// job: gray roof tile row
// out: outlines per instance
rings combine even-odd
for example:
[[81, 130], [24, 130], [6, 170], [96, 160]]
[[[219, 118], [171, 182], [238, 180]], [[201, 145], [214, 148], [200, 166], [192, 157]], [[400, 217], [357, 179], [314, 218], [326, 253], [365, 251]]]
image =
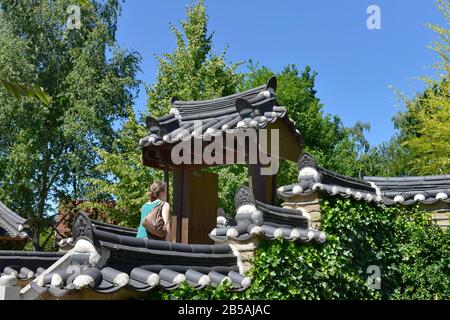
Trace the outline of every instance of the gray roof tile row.
[[[274, 123], [277, 119], [284, 118], [294, 130], [293, 122], [286, 117], [286, 109], [278, 105], [275, 94], [277, 81], [273, 76], [266, 85], [225, 97], [210, 100], [196, 101], [179, 101], [175, 98], [172, 99], [172, 106], [171, 113], [157, 119], [149, 117], [146, 121], [150, 134], [140, 140], [140, 147], [159, 146], [167, 143], [171, 144], [194, 137], [200, 139], [204, 139], [218, 136], [224, 133], [232, 133], [240, 129], [255, 128], [253, 129], [263, 128], [269, 123]], [[302, 137], [298, 131], [293, 130], [297, 136]]]
[[374, 202], [379, 202], [382, 200], [376, 187], [370, 182], [355, 178], [342, 175], [316, 165], [314, 158], [305, 152], [299, 159], [298, 164], [299, 172], [298, 183], [280, 187], [277, 191], [279, 196], [284, 199], [288, 199], [297, 196], [307, 196], [317, 192], [323, 192], [333, 196], [338, 196], [344, 198], [351, 198], [359, 201]]
[[308, 218], [301, 210], [297, 210], [277, 207], [263, 203], [254, 199], [253, 195], [250, 189], [246, 187], [241, 187], [236, 193], [235, 200], [235, 204], [237, 212], [234, 221], [231, 225], [228, 220], [224, 220], [222, 215], [218, 215], [217, 226], [210, 234], [210, 238], [217, 242], [222, 242], [231, 240], [241, 242], [247, 241], [255, 237], [260, 237], [267, 240], [274, 240], [278, 238], [284, 238], [285, 240], [303, 243], [313, 242], [318, 244], [323, 243], [326, 239], [325, 233], [321, 231], [313, 229], [308, 229]]
[[433, 204], [439, 202], [447, 203], [450, 204], [450, 175], [434, 175], [432, 176], [404, 177], [364, 177], [364, 180], [374, 183], [379, 188], [383, 198], [383, 202], [387, 205], [401, 204], [404, 205], [410, 205], [418, 203], [427, 204]]
[[315, 161], [311, 155], [305, 153], [300, 157], [298, 162], [299, 172], [298, 182], [294, 184], [280, 187], [277, 194], [284, 199], [288, 199], [297, 196], [307, 196], [317, 192], [322, 192], [332, 196], [338, 196], [342, 198], [350, 198], [361, 201], [372, 202], [388, 205], [394, 205], [398, 204], [407, 206], [419, 203], [430, 205], [440, 202], [450, 204], [450, 175], [443, 175], [408, 177], [371, 177], [367, 176], [361, 179], [345, 176], [316, 165]]
[[29, 238], [29, 226], [28, 221], [10, 209], [3, 203], [0, 200], [0, 236], [6, 237], [19, 238]]

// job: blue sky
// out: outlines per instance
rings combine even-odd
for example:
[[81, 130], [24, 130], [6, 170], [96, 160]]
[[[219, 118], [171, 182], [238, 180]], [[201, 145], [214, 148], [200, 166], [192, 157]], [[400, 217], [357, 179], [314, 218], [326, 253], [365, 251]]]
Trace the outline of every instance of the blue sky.
[[[423, 84], [418, 77], [435, 73], [429, 67], [438, 59], [434, 52], [426, 48], [436, 36], [426, 26], [427, 22], [445, 23], [432, 0], [344, 0], [340, 1], [322, 0], [307, 1], [291, 0], [270, 1], [264, 0], [206, 0], [210, 19], [209, 30], [214, 32], [214, 52], [219, 53], [228, 46], [228, 59], [233, 62], [251, 59], [276, 71], [281, 70], [286, 64], [296, 64], [300, 69], [309, 64], [318, 74], [316, 88], [326, 112], [340, 116], [346, 126], [351, 126], [357, 121], [370, 122], [372, 128], [368, 136], [370, 143], [375, 144], [388, 140], [394, 132], [391, 119], [402, 107], [390, 85], [410, 96], [423, 89]], [[175, 0], [127, 0], [123, 5], [122, 15], [119, 20], [118, 39], [120, 45], [129, 49], [138, 51], [143, 56], [141, 79], [147, 84], [155, 81], [157, 70], [156, 55], [173, 50], [176, 41], [169, 29], [169, 23], [178, 24], [185, 16], [185, 7], [191, 1]], [[368, 5], [379, 5], [381, 12], [381, 30], [369, 30], [366, 25]], [[134, 107], [139, 111], [144, 111], [147, 99], [143, 87]]]

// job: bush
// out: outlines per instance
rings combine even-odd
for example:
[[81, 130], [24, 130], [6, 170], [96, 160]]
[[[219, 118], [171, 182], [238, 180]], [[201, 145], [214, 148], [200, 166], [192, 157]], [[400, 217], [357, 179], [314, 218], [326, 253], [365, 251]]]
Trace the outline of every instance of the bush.
[[[376, 206], [361, 202], [331, 198], [326, 198], [321, 201], [323, 220], [322, 227], [327, 235], [327, 242], [322, 245], [301, 245], [280, 240], [270, 242], [262, 240], [262, 245], [257, 249], [250, 274], [253, 278], [251, 287], [243, 292], [233, 292], [226, 286], [197, 291], [186, 285], [172, 292], [160, 294], [163, 299], [450, 299], [450, 241], [449, 232], [431, 224], [431, 214], [421, 211], [419, 207], [409, 208]], [[379, 266], [381, 273], [381, 290], [369, 288], [366, 281], [370, 275], [367, 268], [373, 265]]]

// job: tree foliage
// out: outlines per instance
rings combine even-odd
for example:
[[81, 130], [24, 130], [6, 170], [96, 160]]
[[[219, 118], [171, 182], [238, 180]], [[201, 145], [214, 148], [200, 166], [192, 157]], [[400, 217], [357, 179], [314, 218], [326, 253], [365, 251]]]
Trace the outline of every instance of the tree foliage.
[[[159, 65], [156, 82], [148, 87], [147, 94], [148, 113], [156, 117], [166, 114], [170, 111], [170, 102], [173, 96], [185, 101], [216, 98], [264, 84], [275, 73], [267, 68], [250, 63], [248, 72], [238, 74], [237, 69], [242, 63], [227, 63], [226, 50], [220, 55], [213, 54], [213, 37], [208, 32], [208, 18], [203, 0], [193, 5], [188, 7], [186, 13], [187, 18], [181, 22], [181, 30], [172, 24], [171, 28], [176, 38], [176, 47], [172, 52], [156, 57]], [[345, 174], [357, 175], [363, 166], [359, 159], [361, 154], [367, 151], [367, 143], [363, 132], [368, 129], [367, 124], [358, 123], [354, 128], [345, 128], [339, 117], [325, 114], [315, 88], [315, 81], [317, 74], [308, 67], [301, 71], [294, 65], [289, 65], [276, 75], [279, 83], [277, 93], [278, 101], [288, 108], [289, 115], [296, 123], [296, 127], [303, 135], [306, 149], [314, 154], [320, 164]], [[233, 214], [233, 198], [237, 188], [248, 183], [247, 168], [242, 165], [217, 167], [208, 169], [219, 175], [219, 198], [218, 206], [224, 208], [227, 213]], [[289, 183], [296, 180], [295, 164], [284, 161], [279, 172], [278, 184]], [[127, 170], [126, 166], [114, 168], [103, 164], [98, 168], [108, 174], [123, 176]], [[132, 197], [137, 196], [133, 201], [137, 203], [142, 198], [137, 190], [144, 194], [150, 181], [140, 181]], [[113, 150], [110, 158], [120, 157], [117, 152], [129, 153], [133, 150]], [[103, 152], [101, 156], [105, 163], [110, 163], [108, 152]], [[122, 188], [134, 190], [136, 182], [131, 185], [121, 184]], [[131, 172], [139, 167], [140, 163], [129, 163]], [[117, 196], [117, 188], [111, 185], [110, 194]], [[130, 146], [137, 153], [134, 146]]]
[[148, 100], [147, 104], [149, 113], [156, 116], [167, 114], [170, 109], [170, 101], [173, 96], [184, 101], [208, 99], [220, 97], [235, 93], [242, 77], [236, 71], [240, 63], [228, 64], [226, 58], [226, 49], [219, 55], [213, 54], [213, 35], [208, 33], [208, 18], [204, 1], [200, 0], [194, 5], [187, 7], [186, 14], [187, 18], [181, 22], [181, 30], [174, 25], [170, 25], [176, 40], [176, 48], [170, 53], [166, 53], [156, 58], [159, 64], [156, 82], [148, 88]]
[[397, 135], [394, 135], [389, 142], [384, 142], [377, 146], [371, 146], [368, 151], [362, 155], [360, 161], [362, 164], [362, 173], [369, 176], [374, 175], [390, 177], [397, 176], [407, 176], [412, 174], [411, 168], [408, 164], [410, 157], [410, 151], [401, 144], [401, 137]]
[[[371, 127], [366, 123], [358, 123], [352, 128], [346, 128], [338, 116], [324, 113], [323, 106], [318, 97], [315, 85], [317, 74], [307, 65], [303, 71], [299, 71], [296, 65], [287, 65], [281, 72], [275, 73], [266, 67], [260, 67], [256, 64], [250, 63], [243, 87], [248, 88], [263, 84], [271, 76], [276, 75], [278, 80], [277, 101], [288, 110], [289, 117], [294, 120], [296, 128], [301, 132], [303, 138], [305, 150], [313, 154], [320, 165], [339, 172], [350, 175], [358, 175], [361, 168], [359, 161], [360, 155], [368, 150], [368, 143], [363, 133]], [[296, 180], [294, 176], [288, 176], [289, 183]]]
[[[139, 211], [144, 202], [148, 202], [147, 191], [150, 181], [162, 179], [161, 172], [147, 168], [142, 165], [141, 151], [138, 142], [146, 133], [146, 129], [137, 121], [133, 109], [129, 107], [128, 118], [119, 132], [109, 151], [98, 149], [99, 156], [101, 160], [97, 165], [96, 169], [104, 174], [101, 178], [91, 178], [92, 185], [88, 195], [91, 200], [95, 201], [99, 201], [101, 208], [108, 213], [110, 219], [114, 220], [119, 225], [137, 226], [139, 222]], [[102, 206], [100, 200], [110, 199], [116, 202], [116, 206]]]
[[[235, 93], [242, 77], [236, 70], [240, 64], [229, 64], [226, 60], [226, 50], [219, 55], [213, 54], [212, 36], [207, 29], [208, 18], [203, 0], [186, 8], [186, 19], [181, 22], [181, 30], [171, 24], [171, 28], [176, 40], [176, 48], [171, 52], [157, 57], [158, 71], [156, 82], [147, 88], [147, 114], [157, 117], [169, 113], [171, 97], [176, 97], [182, 100], [197, 100], [215, 98]], [[145, 195], [150, 183], [161, 178], [162, 174], [156, 170], [146, 168], [142, 165], [141, 152], [138, 145], [139, 140], [147, 134], [144, 128], [134, 115], [130, 114], [128, 121], [119, 133], [120, 139], [114, 144], [112, 150], [100, 152], [101, 162], [96, 168], [107, 176], [100, 179], [95, 180], [94, 184], [98, 187], [93, 190], [91, 197], [111, 196], [119, 201], [118, 208], [124, 206], [129, 214], [124, 216], [122, 222], [133, 225], [139, 208], [147, 199]], [[235, 188], [230, 188], [233, 184], [234, 172], [244, 173], [239, 167], [228, 169], [217, 169], [222, 177], [219, 196], [222, 200], [234, 192]], [[240, 184], [241, 179], [235, 182]], [[231, 178], [225, 180], [227, 176]]]
[[450, 142], [450, 66], [449, 61], [450, 37], [450, 31], [448, 27], [450, 23], [450, 2], [446, 0], [437, 0], [436, 4], [446, 20], [448, 26], [441, 26], [436, 24], [429, 24], [429, 28], [435, 32], [437, 38], [430, 47], [437, 53], [439, 59], [434, 65], [438, 77], [423, 77], [427, 89], [412, 98], [400, 95], [406, 107], [404, 111], [399, 112], [394, 119], [394, 124], [398, 132], [388, 145], [382, 146], [372, 152], [371, 157], [372, 163], [381, 163], [387, 166], [378, 166], [378, 173], [393, 173], [397, 175], [418, 175], [441, 174], [450, 172], [450, 153], [447, 147]]
[[404, 132], [405, 136], [402, 145], [410, 151], [411, 158], [408, 160], [414, 174], [444, 174], [450, 172], [450, 151], [448, 147], [450, 143], [450, 78], [441, 79], [441, 80], [430, 88], [422, 95], [407, 103], [408, 112], [413, 114], [413, 121], [409, 123], [408, 132]]
[[14, 81], [4, 78], [0, 76], [0, 85], [4, 87], [9, 94], [13, 96], [18, 100], [24, 96], [31, 98], [35, 98], [40, 100], [40, 102], [47, 106], [49, 106], [51, 102], [51, 98], [42, 88], [35, 84], [31, 87], [26, 86]]
[[51, 210], [61, 197], [74, 198], [84, 197], [89, 178], [99, 175], [94, 169], [98, 156], [94, 148], [108, 149], [115, 137], [113, 126], [116, 120], [126, 117], [126, 106], [131, 104], [134, 89], [137, 84], [135, 77], [140, 56], [120, 49], [115, 42], [116, 23], [120, 7], [117, 0], [95, 1], [81, 9], [82, 28], [70, 30], [66, 27], [67, 7], [73, 3], [65, 0], [45, 1], [23, 1], [1, 0], [0, 5], [0, 65], [4, 67], [2, 74], [7, 79], [11, 79], [27, 87], [32, 87], [34, 83], [43, 88], [52, 98], [49, 105], [28, 97], [17, 100], [0, 88], [0, 198], [24, 216], [31, 217], [35, 236], [34, 247], [39, 250], [39, 233], [53, 221], [50, 216]]

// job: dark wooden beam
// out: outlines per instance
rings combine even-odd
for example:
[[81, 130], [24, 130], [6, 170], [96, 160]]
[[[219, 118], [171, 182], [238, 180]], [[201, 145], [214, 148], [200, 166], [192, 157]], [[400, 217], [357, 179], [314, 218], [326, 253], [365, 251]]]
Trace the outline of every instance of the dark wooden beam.
[[249, 187], [253, 192], [255, 199], [268, 204], [275, 204], [276, 182], [276, 175], [261, 175], [261, 165], [249, 165], [248, 167]]
[[183, 197], [183, 191], [184, 169], [181, 167], [179, 167], [174, 170], [173, 201], [172, 227], [172, 240], [177, 242], [181, 242], [181, 224], [183, 204], [182, 205]]

